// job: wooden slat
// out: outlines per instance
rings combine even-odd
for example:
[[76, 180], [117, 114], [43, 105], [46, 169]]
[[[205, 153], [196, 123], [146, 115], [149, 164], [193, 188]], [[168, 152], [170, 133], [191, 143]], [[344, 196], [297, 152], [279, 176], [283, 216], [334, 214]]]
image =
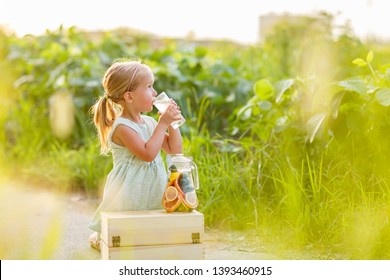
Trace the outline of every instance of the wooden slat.
[[106, 243], [102, 242], [101, 251], [101, 258], [104, 260], [197, 260], [204, 259], [204, 244], [186, 244], [172, 245], [150, 246], [140, 246], [118, 247], [109, 247]]

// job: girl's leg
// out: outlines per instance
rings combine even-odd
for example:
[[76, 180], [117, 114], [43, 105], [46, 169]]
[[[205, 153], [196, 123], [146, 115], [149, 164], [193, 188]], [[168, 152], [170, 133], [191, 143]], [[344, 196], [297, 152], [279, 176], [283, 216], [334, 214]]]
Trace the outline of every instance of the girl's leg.
[[99, 251], [100, 251], [100, 242], [101, 242], [100, 238], [100, 234], [97, 232], [92, 233], [89, 237], [89, 243], [91, 247]]

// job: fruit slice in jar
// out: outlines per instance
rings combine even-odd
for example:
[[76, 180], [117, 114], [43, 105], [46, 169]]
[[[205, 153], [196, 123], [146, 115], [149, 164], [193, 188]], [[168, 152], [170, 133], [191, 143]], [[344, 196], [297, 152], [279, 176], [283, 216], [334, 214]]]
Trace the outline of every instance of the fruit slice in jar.
[[196, 192], [189, 192], [185, 194], [185, 199], [184, 201], [186, 205], [190, 208], [195, 209], [198, 205], [198, 201], [197, 197]]
[[174, 212], [180, 205], [182, 201], [181, 197], [179, 195], [175, 200], [171, 201], [169, 201], [165, 199], [163, 199], [163, 206], [166, 210], [168, 212]]
[[178, 172], [172, 172], [169, 177], [169, 181], [173, 181], [177, 179], [180, 175], [180, 173]]
[[173, 186], [169, 186], [168, 188], [167, 186], [165, 193], [165, 197], [167, 201], [173, 201], [177, 198], [179, 193], [177, 189]]
[[184, 197], [184, 193], [179, 183], [180, 181], [181, 176], [175, 179], [177, 180], [174, 181], [174, 185], [181, 195]]

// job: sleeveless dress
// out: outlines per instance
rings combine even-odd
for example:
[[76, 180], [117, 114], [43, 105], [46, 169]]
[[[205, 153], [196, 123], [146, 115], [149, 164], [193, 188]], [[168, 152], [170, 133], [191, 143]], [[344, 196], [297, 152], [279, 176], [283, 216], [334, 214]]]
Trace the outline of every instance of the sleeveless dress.
[[103, 211], [118, 211], [141, 210], [162, 209], [162, 200], [163, 194], [167, 180], [167, 172], [161, 156], [159, 152], [155, 159], [151, 162], [142, 161], [129, 151], [126, 147], [115, 144], [111, 139], [114, 131], [120, 125], [125, 125], [136, 131], [145, 143], [152, 135], [157, 123], [152, 117], [142, 115], [145, 124], [139, 124], [127, 119], [119, 117], [115, 121], [109, 134], [108, 141], [110, 147], [112, 151], [113, 163], [113, 168], [108, 175], [103, 195], [102, 201], [98, 207], [89, 225], [90, 229], [99, 232], [101, 231], [101, 220], [100, 213]]

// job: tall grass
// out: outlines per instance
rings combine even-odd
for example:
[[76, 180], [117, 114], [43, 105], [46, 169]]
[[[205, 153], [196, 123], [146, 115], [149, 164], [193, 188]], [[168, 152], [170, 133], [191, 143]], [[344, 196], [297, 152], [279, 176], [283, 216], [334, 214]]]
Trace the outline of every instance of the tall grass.
[[[207, 123], [198, 124], [185, 142], [185, 152], [193, 156], [198, 165], [200, 177], [200, 189], [198, 193], [201, 202], [200, 209], [205, 215], [206, 226], [240, 231], [256, 241], [254, 246], [263, 250], [268, 250], [281, 258], [312, 259], [390, 259], [390, 230], [388, 219], [390, 212], [390, 198], [389, 177], [375, 166], [387, 164], [378, 159], [367, 164], [367, 149], [376, 149], [372, 147], [365, 148], [361, 140], [353, 139], [344, 143], [334, 142], [329, 143], [326, 149], [321, 150], [313, 144], [301, 147], [291, 139], [281, 137], [279, 142], [271, 146], [259, 146], [255, 141], [226, 139], [217, 135], [211, 136], [207, 133]], [[211, 107], [196, 111], [198, 121], [204, 113], [212, 114]]]
[[330, 160], [324, 153], [321, 162], [314, 161], [308, 155], [300, 160], [300, 166], [292, 164], [288, 158], [273, 158], [266, 168], [261, 167], [262, 160], [257, 154], [223, 152], [211, 140], [207, 146], [198, 147], [202, 151], [195, 160], [199, 164], [201, 188], [199, 192], [201, 202], [201, 211], [205, 213], [206, 225], [234, 230], [243, 230], [260, 240], [257, 246], [277, 252], [283, 258], [293, 258], [386, 259], [390, 257], [388, 241], [390, 237], [388, 218], [390, 213], [389, 200], [390, 191], [387, 179], [376, 176], [365, 177], [361, 175], [345, 160], [341, 162]]
[[80, 191], [89, 196], [95, 196], [100, 194], [97, 190], [103, 188], [107, 174], [112, 169], [112, 161], [110, 157], [103, 156], [99, 154], [99, 149], [96, 141], [91, 141], [89, 144], [78, 149], [69, 149], [59, 142], [54, 142], [47, 154], [41, 158], [36, 160], [34, 165], [25, 166], [23, 172], [24, 176], [53, 189], [67, 192], [70, 191]]

